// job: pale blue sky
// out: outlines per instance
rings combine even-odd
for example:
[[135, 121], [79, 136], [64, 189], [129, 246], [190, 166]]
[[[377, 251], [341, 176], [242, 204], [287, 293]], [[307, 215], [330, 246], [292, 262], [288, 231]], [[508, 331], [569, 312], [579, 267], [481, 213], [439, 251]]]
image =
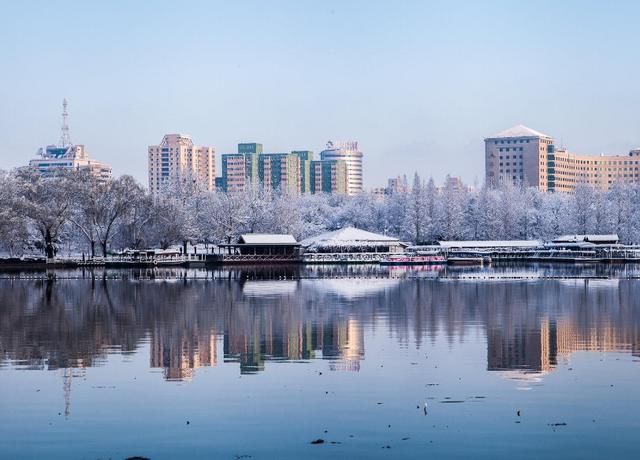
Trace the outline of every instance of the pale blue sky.
[[461, 1], [379, 2], [367, 1], [145, 2], [29, 1], [3, 1], [3, 26], [0, 30], [0, 53], [3, 77], [0, 92], [0, 169], [26, 164], [40, 146], [58, 141], [62, 97], [69, 98], [71, 137], [75, 143], [84, 143], [93, 157], [113, 163], [115, 174], [130, 173], [146, 184], [146, 146], [159, 142], [165, 132], [189, 133], [197, 143], [215, 146], [218, 154], [234, 151], [238, 142], [261, 141], [267, 151], [309, 149], [320, 152], [327, 140], [358, 140], [365, 155], [365, 186], [382, 186], [387, 178], [402, 173], [432, 175], [439, 181], [449, 172], [471, 182], [483, 179], [483, 138], [520, 122], [562, 140], [569, 149], [586, 154], [624, 154], [640, 144], [640, 2], [628, 1]]

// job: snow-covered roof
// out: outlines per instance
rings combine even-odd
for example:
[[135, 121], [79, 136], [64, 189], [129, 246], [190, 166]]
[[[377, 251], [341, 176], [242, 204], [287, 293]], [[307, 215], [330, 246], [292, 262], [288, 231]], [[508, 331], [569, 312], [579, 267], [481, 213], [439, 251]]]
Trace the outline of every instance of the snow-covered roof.
[[296, 239], [292, 235], [288, 234], [271, 234], [251, 233], [241, 235], [239, 239], [239, 243], [249, 244], [264, 245], [278, 245], [297, 244]]
[[552, 243], [567, 243], [586, 242], [599, 243], [601, 244], [606, 243], [610, 243], [614, 244], [618, 242], [619, 238], [617, 234], [577, 234], [573, 235], [563, 235], [554, 239]]
[[447, 248], [534, 248], [543, 246], [543, 242], [539, 240], [481, 240], [475, 241], [439, 241], [439, 246]]
[[332, 246], [349, 245], [351, 244], [358, 245], [384, 243], [399, 243], [398, 238], [378, 234], [359, 229], [352, 227], [345, 227], [345, 228], [320, 234], [306, 239], [301, 242], [302, 247], [308, 247], [313, 245]]
[[498, 133], [490, 137], [490, 139], [497, 138], [505, 138], [528, 137], [535, 137], [552, 138], [545, 134], [538, 131], [532, 129], [520, 124]]

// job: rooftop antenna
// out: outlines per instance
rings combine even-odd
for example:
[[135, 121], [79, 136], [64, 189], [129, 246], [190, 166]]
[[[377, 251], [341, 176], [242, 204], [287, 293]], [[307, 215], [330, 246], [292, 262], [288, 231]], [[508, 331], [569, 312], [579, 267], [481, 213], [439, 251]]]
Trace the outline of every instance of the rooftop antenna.
[[67, 105], [68, 105], [66, 97], [65, 99], [64, 97], [63, 102], [62, 123], [61, 130], [60, 147], [66, 147], [71, 145], [68, 122], [67, 120], [68, 118]]

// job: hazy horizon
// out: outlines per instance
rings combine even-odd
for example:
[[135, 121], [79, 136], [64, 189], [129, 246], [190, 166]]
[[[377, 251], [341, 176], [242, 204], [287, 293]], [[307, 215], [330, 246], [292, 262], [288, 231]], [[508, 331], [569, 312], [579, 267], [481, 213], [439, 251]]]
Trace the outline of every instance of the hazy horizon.
[[197, 144], [215, 146], [218, 167], [222, 153], [234, 152], [238, 142], [260, 142], [268, 152], [311, 150], [319, 154], [328, 140], [356, 140], [364, 154], [364, 179], [366, 189], [386, 185], [386, 179], [400, 174], [432, 176], [440, 183], [448, 172], [470, 183], [484, 178], [483, 138], [520, 123], [549, 135], [576, 153], [624, 155], [640, 144], [638, 120], [640, 60], [637, 56], [639, 3], [620, 1], [612, 7], [600, 2], [425, 2], [244, 2], [240, 4], [194, 2], [178, 7], [168, 2], [131, 4], [118, 1], [97, 4], [70, 1], [9, 3], [4, 6], [8, 20], [0, 34], [5, 71], [0, 110], [0, 135], [5, 141], [0, 151], [0, 169], [26, 165], [40, 146], [59, 142], [62, 98], [68, 98], [71, 141], [85, 145], [92, 158], [112, 163], [115, 175], [130, 174], [147, 185], [147, 146], [159, 143], [165, 133], [188, 133]]

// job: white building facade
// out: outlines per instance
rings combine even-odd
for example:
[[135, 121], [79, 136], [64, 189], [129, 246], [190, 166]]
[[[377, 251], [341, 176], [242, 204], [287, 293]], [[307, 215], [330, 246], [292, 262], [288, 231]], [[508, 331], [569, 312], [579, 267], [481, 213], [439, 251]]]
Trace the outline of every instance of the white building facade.
[[321, 152], [321, 160], [326, 161], [334, 161], [341, 160], [345, 162], [347, 171], [347, 195], [356, 195], [363, 192], [363, 153], [358, 150], [358, 143], [354, 141], [337, 143], [330, 142], [325, 150]]

